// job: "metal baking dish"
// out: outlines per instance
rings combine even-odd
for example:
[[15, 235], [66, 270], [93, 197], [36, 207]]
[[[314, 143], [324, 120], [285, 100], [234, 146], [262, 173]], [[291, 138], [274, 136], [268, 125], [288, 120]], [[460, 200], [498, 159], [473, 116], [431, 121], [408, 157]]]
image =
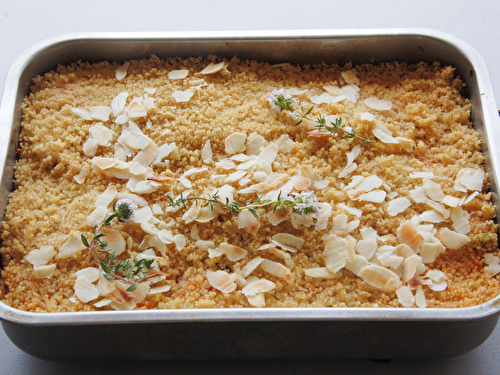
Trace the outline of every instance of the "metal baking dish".
[[[475, 307], [454, 309], [322, 308], [205, 309], [64, 313], [29, 313], [14, 309], [0, 302], [0, 318], [5, 332], [19, 348], [34, 356], [51, 360], [114, 359], [196, 359], [245, 358], [350, 358], [444, 357], [459, 355], [475, 348], [485, 341], [494, 329], [499, 317], [500, 296]], [[0, 162], [1, 173], [0, 210], [3, 215], [12, 183], [13, 166], [21, 116], [21, 102], [28, 92], [33, 77], [79, 59], [88, 61], [138, 59], [155, 54], [162, 58], [216, 55], [220, 57], [263, 60], [273, 63], [377, 63], [386, 61], [431, 62], [436, 60], [453, 65], [467, 86], [467, 94], [472, 102], [474, 127], [483, 135], [486, 166], [491, 176], [491, 188], [497, 201], [500, 158], [497, 142], [500, 137], [500, 123], [486, 64], [475, 50], [460, 40], [438, 31], [422, 29], [375, 30], [281, 31], [195, 33], [86, 33], [66, 35], [43, 41], [29, 49], [16, 60], [8, 73], [0, 116]]]

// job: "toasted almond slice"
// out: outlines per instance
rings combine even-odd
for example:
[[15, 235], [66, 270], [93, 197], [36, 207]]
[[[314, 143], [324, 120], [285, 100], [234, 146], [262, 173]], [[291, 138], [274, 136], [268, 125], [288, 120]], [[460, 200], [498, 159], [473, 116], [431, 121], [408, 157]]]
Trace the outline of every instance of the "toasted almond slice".
[[464, 204], [465, 200], [464, 198], [460, 198], [448, 195], [445, 195], [441, 202], [442, 203], [452, 208], [462, 206], [460, 205]]
[[57, 253], [53, 246], [49, 245], [45, 245], [40, 247], [40, 249], [35, 249], [29, 252], [26, 257], [26, 260], [30, 263], [35, 267], [46, 265]]
[[415, 303], [417, 307], [421, 308], [425, 308], [427, 305], [424, 292], [422, 287], [423, 286], [419, 285], [415, 293]]
[[370, 97], [366, 99], [365, 98], [364, 102], [366, 106], [372, 109], [379, 111], [386, 111], [391, 109], [393, 105], [391, 101], [384, 100], [374, 97]]
[[99, 274], [99, 269], [98, 269], [94, 267], [88, 267], [75, 272], [75, 275], [77, 279], [80, 277], [85, 276], [90, 283], [94, 283], [94, 282], [98, 281], [100, 273]]
[[149, 221], [153, 216], [152, 210], [149, 206], [145, 206], [139, 208], [135, 210], [134, 211], [131, 222], [132, 221], [140, 224], [143, 222]]
[[443, 216], [438, 212], [434, 210], [428, 210], [419, 215], [418, 214], [418, 218], [421, 222], [425, 222], [438, 223], [442, 222], [445, 220]]
[[266, 306], [265, 297], [264, 293], [257, 293], [257, 294], [250, 296], [246, 296], [248, 301], [251, 306], [261, 308]]
[[226, 253], [226, 255], [229, 260], [234, 262], [242, 259], [247, 255], [248, 251], [240, 247], [226, 243], [222, 243], [218, 246], [225, 255]]
[[49, 265], [45, 265], [37, 266], [33, 268], [33, 276], [37, 279], [46, 278], [50, 278], [54, 272], [56, 268], [56, 264], [51, 264]]
[[486, 253], [484, 257], [485, 261], [487, 265], [484, 269], [486, 275], [490, 277], [492, 277], [500, 273], [500, 258], [490, 253]]
[[189, 70], [185, 69], [180, 69], [182, 70], [173, 70], [168, 73], [168, 78], [174, 80], [178, 80], [186, 78], [189, 73]]
[[110, 298], [107, 297], [95, 303], [94, 302], [94, 306], [98, 308], [106, 306], [112, 303], [114, 301]]
[[434, 182], [428, 178], [424, 178], [423, 181], [423, 187], [427, 195], [430, 199], [435, 201], [438, 202], [443, 200], [445, 196], [441, 188], [441, 185], [435, 182]]
[[408, 199], [404, 197], [400, 197], [400, 198], [393, 199], [393, 200], [389, 202], [387, 209], [388, 212], [390, 216], [395, 216], [403, 212], [409, 207], [410, 207], [411, 203]]
[[446, 247], [450, 249], [457, 249], [463, 246], [471, 241], [469, 237], [463, 234], [452, 231], [447, 228], [441, 228], [438, 233], [439, 238], [442, 244]]
[[87, 303], [98, 298], [100, 294], [97, 287], [91, 283], [84, 274], [76, 279], [74, 287], [76, 297], [83, 302]]
[[238, 227], [239, 229], [243, 229], [249, 233], [255, 236], [257, 233], [260, 227], [260, 223], [259, 218], [254, 216], [248, 209], [243, 209], [238, 215]]
[[165, 293], [171, 290], [171, 286], [167, 285], [164, 285], [162, 286], [152, 288], [149, 290], [149, 294], [156, 294]]
[[356, 71], [354, 70], [349, 70], [341, 72], [341, 75], [344, 80], [347, 84], [355, 84], [359, 83], [359, 79], [356, 74]]
[[169, 156], [171, 153], [177, 149], [177, 147], [175, 143], [166, 143], [158, 147], [158, 153], [155, 159], [152, 163], [152, 165], [156, 165], [162, 162], [162, 160]]
[[142, 166], [146, 167], [150, 165], [155, 161], [158, 154], [158, 148], [154, 142], [150, 141], [144, 148], [139, 151], [132, 161], [138, 163]]
[[127, 74], [128, 68], [130, 64], [129, 62], [126, 62], [116, 69], [116, 79], [118, 80], [122, 80]]
[[416, 254], [404, 259], [404, 265], [403, 276], [401, 277], [401, 281], [403, 282], [407, 282], [414, 277], [417, 272], [417, 269], [422, 262], [422, 258]]
[[73, 177], [75, 181], [79, 184], [83, 184], [85, 181], [86, 177], [90, 174], [91, 170], [90, 166], [87, 164], [85, 164], [82, 168], [78, 174]]
[[258, 156], [258, 160], [262, 160], [266, 163], [271, 164], [275, 161], [279, 148], [275, 143], [272, 143], [262, 149]]
[[97, 208], [99, 206], [103, 206], [107, 207], [116, 197], [118, 193], [117, 190], [116, 186], [112, 185], [111, 185], [107, 187], [105, 191], [98, 196], [94, 204]]
[[419, 247], [424, 240], [424, 238], [417, 229], [410, 221], [406, 221], [399, 226], [397, 230], [397, 234], [398, 240], [402, 243], [406, 244], [411, 247], [415, 251], [417, 251]]
[[394, 269], [398, 269], [401, 264], [403, 263], [404, 259], [403, 257], [394, 254], [384, 253], [383, 254], [377, 255], [377, 259], [380, 263], [380, 265]]
[[287, 267], [292, 268], [294, 267], [294, 263], [290, 254], [284, 251], [280, 250], [273, 246], [269, 246], [269, 251], [277, 257], [284, 260]]
[[99, 224], [106, 219], [107, 213], [108, 215], [108, 210], [106, 206], [97, 206], [89, 215], [87, 218], [87, 222], [90, 227], [94, 227]]
[[250, 261], [243, 267], [242, 271], [243, 275], [245, 278], [249, 276], [262, 262], [264, 259], [260, 257], [256, 257]]
[[482, 188], [483, 182], [485, 177], [483, 172], [481, 170], [477, 170], [470, 168], [465, 168], [459, 172], [457, 177], [462, 185], [466, 187], [466, 189], [480, 191]]
[[311, 184], [311, 180], [310, 179], [300, 175], [293, 175], [291, 179], [295, 189], [298, 191], [303, 191], [309, 188]]
[[173, 92], [172, 96], [176, 102], [180, 103], [189, 102], [189, 101], [196, 91], [194, 88], [190, 88], [183, 91], [178, 90]]
[[127, 114], [130, 119], [134, 120], [142, 117], [146, 117], [147, 115], [147, 110], [143, 103], [138, 101], [132, 101], [129, 105], [127, 109]]
[[347, 262], [346, 249], [347, 251], [347, 240], [338, 236], [334, 234], [331, 234], [324, 238], [324, 245], [323, 258], [324, 258], [326, 267], [330, 272], [335, 273], [337, 272], [345, 266]]
[[208, 270], [206, 275], [208, 281], [211, 286], [220, 291], [224, 293], [231, 293], [236, 289], [237, 285], [232, 279], [228, 273], [222, 270], [212, 271]]
[[114, 97], [111, 103], [111, 107], [113, 115], [116, 117], [118, 116], [124, 111], [126, 103], [128, 97], [128, 93], [126, 92], [121, 92], [121, 93]]
[[[323, 89], [331, 95], [334, 96], [346, 96], [342, 93], [344, 92], [337, 86], [327, 85], [322, 87], [324, 88]], [[307, 93], [307, 90], [306, 91]]]
[[230, 155], [245, 152], [246, 146], [245, 147], [245, 142], [247, 137], [245, 133], [237, 132], [235, 132], [226, 137], [225, 142], [225, 152]]
[[227, 65], [227, 63], [226, 62], [214, 63], [212, 62], [200, 72], [201, 74], [206, 75], [213, 74], [218, 72], [224, 69]]
[[369, 239], [368, 240], [364, 239], [359, 241], [358, 240], [356, 247], [357, 253], [363, 256], [367, 259], [371, 259], [377, 250], [377, 243], [375, 240]]
[[422, 262], [425, 264], [431, 263], [435, 261], [440, 254], [446, 251], [446, 249], [440, 242], [437, 242], [433, 243], [423, 243], [421, 246], [420, 251], [419, 253], [422, 258]]
[[107, 249], [114, 251], [118, 255], [122, 253], [126, 250], [126, 241], [118, 230], [107, 228], [102, 228], [101, 230], [105, 235], [104, 239], [108, 244]]
[[269, 292], [275, 288], [275, 283], [266, 279], [252, 278], [249, 280], [247, 280], [247, 284], [243, 287], [242, 292], [245, 296], [253, 296], [257, 294], [262, 293]]
[[262, 150], [266, 146], [266, 142], [265, 138], [261, 135], [255, 132], [253, 132], [247, 137], [246, 144], [246, 154], [249, 155], [259, 155]]
[[288, 134], [284, 134], [280, 136], [280, 137], [275, 143], [278, 147], [281, 152], [285, 153], [289, 153], [292, 149], [295, 142], [294, 141], [290, 139]]
[[152, 141], [151, 139], [141, 132], [137, 131], [124, 131], [118, 139], [118, 142], [136, 151], [141, 150], [148, 146]]
[[59, 258], [62, 259], [73, 256], [72, 255], [80, 252], [86, 248], [83, 243], [80, 234], [76, 233], [72, 233], [68, 239], [64, 243], [60, 248], [58, 254]]
[[406, 259], [413, 255], [416, 255], [416, 253], [409, 245], [405, 244], [399, 244], [395, 249], [395, 253], [399, 256], [400, 256]]
[[410, 288], [406, 286], [402, 286], [397, 290], [396, 291], [397, 296], [399, 301], [403, 307], [408, 308], [410, 308], [414, 306], [415, 302], [415, 298]]
[[284, 266], [280, 263], [272, 261], [265, 259], [264, 258], [260, 264], [260, 265], [263, 270], [268, 273], [279, 278], [284, 279], [287, 283], [292, 283], [294, 279], [292, 274], [289, 269]]
[[304, 271], [305, 275], [310, 277], [317, 278], [334, 279], [339, 277], [343, 274], [340, 272], [332, 273], [325, 267], [318, 267], [314, 268], [306, 269]]
[[318, 105], [326, 103], [335, 103], [343, 100], [347, 97], [346, 96], [344, 92], [342, 95], [332, 95], [328, 92], [324, 92], [319, 95], [314, 94], [313, 92], [309, 91], [307, 94], [307, 96], [311, 102]]
[[469, 214], [460, 207], [455, 207], [457, 208], [452, 208], [451, 213], [451, 218], [453, 223], [453, 227], [457, 232], [465, 235], [471, 231], [471, 229], [469, 221]]
[[387, 194], [385, 191], [381, 190], [375, 190], [361, 194], [359, 200], [362, 201], [377, 203], [381, 203], [384, 202]]
[[275, 245], [280, 247], [286, 250], [291, 252], [295, 252], [302, 249], [305, 240], [301, 238], [288, 233], [279, 233], [272, 236], [272, 241]]
[[202, 154], [201, 152], [202, 159], [205, 164], [209, 164], [213, 162], [213, 153], [212, 151], [210, 139], [208, 139], [205, 143], [202, 149]]
[[383, 267], [375, 265], [369, 265], [360, 270], [360, 276], [369, 284], [379, 289], [390, 292], [395, 291], [401, 287], [401, 282], [397, 274]]
[[332, 213], [332, 208], [330, 204], [326, 202], [324, 202], [319, 204], [318, 209], [317, 219], [316, 223], [315, 228], [316, 231], [320, 231], [326, 229], [328, 224], [329, 218], [331, 217]]
[[101, 123], [98, 123], [89, 128], [89, 132], [94, 140], [96, 141], [98, 145], [103, 146], [108, 146], [110, 145], [113, 138], [113, 132]]
[[83, 109], [77, 108], [72, 108], [72, 112], [82, 118], [86, 120], [92, 120], [91, 112]]
[[98, 144], [96, 140], [91, 137], [90, 137], [84, 142], [83, 147], [82, 145], [84, 155], [89, 156], [89, 157], [94, 156], [97, 150]]
[[234, 183], [240, 181], [247, 173], [247, 172], [242, 170], [238, 170], [228, 175], [224, 180], [225, 183]]

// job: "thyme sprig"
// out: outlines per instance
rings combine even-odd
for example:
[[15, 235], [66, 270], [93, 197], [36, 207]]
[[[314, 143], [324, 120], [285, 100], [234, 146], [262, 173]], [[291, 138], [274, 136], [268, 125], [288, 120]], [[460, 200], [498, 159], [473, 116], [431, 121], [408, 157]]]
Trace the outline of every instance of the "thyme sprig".
[[[133, 218], [134, 210], [138, 208], [133, 202], [127, 199], [124, 199], [113, 202], [112, 208], [113, 213], [108, 216], [99, 224], [94, 227], [92, 231], [92, 238], [89, 242], [83, 233], [81, 239], [84, 246], [90, 249], [96, 262], [99, 264], [104, 272], [104, 276], [108, 281], [117, 280], [128, 285], [127, 291], [134, 291], [140, 283], [157, 276], [157, 273], [150, 273], [154, 267], [153, 263], [155, 259], [139, 259], [135, 256], [132, 260], [128, 259], [124, 260], [118, 260], [116, 252], [108, 248], [108, 243], [104, 240], [105, 235], [102, 231], [103, 228], [111, 225], [114, 218], [119, 222], [125, 222], [129, 221]], [[98, 253], [103, 253], [102, 259], [99, 258]]]
[[283, 212], [290, 208], [293, 213], [304, 215], [312, 214], [319, 210], [319, 203], [314, 192], [292, 193], [292, 196], [284, 195], [280, 192], [276, 200], [264, 199], [259, 197], [252, 201], [243, 204], [237, 201], [231, 201], [227, 198], [222, 202], [217, 190], [214, 194], [209, 194], [205, 197], [201, 197], [201, 193], [193, 197], [183, 197], [182, 193], [175, 199], [169, 196], [169, 206], [174, 207], [182, 206], [186, 208], [189, 201], [195, 204], [201, 203], [205, 207], [210, 207], [211, 211], [218, 207], [227, 210], [233, 216], [238, 214], [242, 211], [246, 209], [255, 217], [259, 217], [259, 209], [261, 208], [267, 211], [278, 211]]
[[361, 137], [356, 129], [348, 130], [340, 117], [333, 122], [327, 123], [325, 117], [320, 116], [315, 120], [309, 117], [309, 116], [315, 106], [308, 107], [303, 103], [299, 106], [295, 98], [294, 98], [282, 88], [279, 90], [273, 90], [268, 99], [268, 101], [272, 109], [278, 112], [285, 112], [293, 119], [297, 121], [295, 125], [296, 126], [300, 125], [305, 120], [313, 121], [317, 123], [316, 127], [319, 132], [326, 131], [335, 136], [339, 131], [344, 133], [344, 138], [351, 139], [355, 142], [359, 139], [363, 145], [373, 140], [373, 136], [369, 137], [366, 135]]

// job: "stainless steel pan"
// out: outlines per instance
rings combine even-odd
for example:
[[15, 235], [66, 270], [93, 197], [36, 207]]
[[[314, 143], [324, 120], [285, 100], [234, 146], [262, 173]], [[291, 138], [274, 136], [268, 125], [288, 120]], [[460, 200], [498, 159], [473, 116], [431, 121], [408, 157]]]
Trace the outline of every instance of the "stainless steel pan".
[[[324, 308], [206, 309], [61, 313], [29, 313], [14, 309], [0, 302], [0, 317], [4, 330], [14, 343], [29, 354], [50, 360], [115, 359], [287, 358], [354, 358], [437, 357], [455, 356], [476, 348], [491, 334], [498, 320], [500, 296], [476, 307], [452, 309]], [[486, 159], [486, 167], [491, 176], [491, 187], [497, 204], [500, 155], [497, 144], [500, 137], [500, 123], [486, 65], [474, 49], [460, 40], [438, 31], [418, 29], [393, 29], [389, 30], [361, 30], [162, 33], [82, 33], [62, 36], [43, 41], [29, 49], [16, 60], [8, 74], [0, 114], [0, 168], [1, 174], [0, 211], [3, 215], [12, 184], [13, 166], [21, 116], [21, 104], [28, 91], [34, 76], [80, 59], [89, 61], [139, 59], [155, 54], [161, 58], [215, 55], [221, 57], [263, 60], [273, 63], [377, 63], [386, 61], [431, 62], [436, 60], [453, 65], [467, 86], [467, 94], [472, 103], [474, 127], [483, 135], [483, 149]]]

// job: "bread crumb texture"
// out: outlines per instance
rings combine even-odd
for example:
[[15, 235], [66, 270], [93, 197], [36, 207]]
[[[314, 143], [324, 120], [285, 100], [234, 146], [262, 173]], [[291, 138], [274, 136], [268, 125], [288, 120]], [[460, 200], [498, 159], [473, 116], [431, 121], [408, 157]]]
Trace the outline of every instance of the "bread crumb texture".
[[[426, 63], [410, 64], [399, 62], [356, 66], [271, 64], [215, 57], [163, 60], [154, 56], [141, 61], [88, 63], [80, 61], [37, 77], [24, 103], [14, 183], [2, 229], [2, 262], [0, 298], [11, 307], [34, 312], [88, 311], [131, 308], [156, 309], [267, 307], [468, 307], [487, 301], [499, 293], [498, 276], [485, 272], [485, 255], [499, 256], [495, 211], [483, 165], [480, 136], [471, 125], [471, 103], [463, 95], [465, 88], [453, 67]], [[118, 257], [121, 261], [139, 255], [152, 257], [161, 276], [144, 284], [141, 295], [125, 302], [104, 287], [101, 268], [98, 279], [79, 276], [76, 271], [99, 267], [90, 250], [79, 246], [64, 257], [59, 249], [74, 234], [92, 238], [91, 214], [96, 210], [98, 197], [116, 188], [115, 198], [132, 196], [146, 218], [111, 225], [126, 245]], [[311, 215], [259, 207], [256, 216], [230, 212], [220, 204], [203, 208], [204, 201], [188, 200], [186, 206], [171, 207], [177, 197], [207, 197], [216, 192], [243, 206], [258, 199], [313, 197], [315, 210]], [[273, 110], [271, 94], [282, 88], [293, 96], [295, 106], [313, 109], [299, 126], [289, 112]], [[340, 119], [346, 127], [333, 134], [317, 127], [317, 118]], [[374, 137], [366, 143], [345, 136], [355, 130], [359, 137]], [[31, 259], [41, 248], [48, 256], [38, 263]], [[98, 292], [93, 295], [79, 292], [82, 288]]]

